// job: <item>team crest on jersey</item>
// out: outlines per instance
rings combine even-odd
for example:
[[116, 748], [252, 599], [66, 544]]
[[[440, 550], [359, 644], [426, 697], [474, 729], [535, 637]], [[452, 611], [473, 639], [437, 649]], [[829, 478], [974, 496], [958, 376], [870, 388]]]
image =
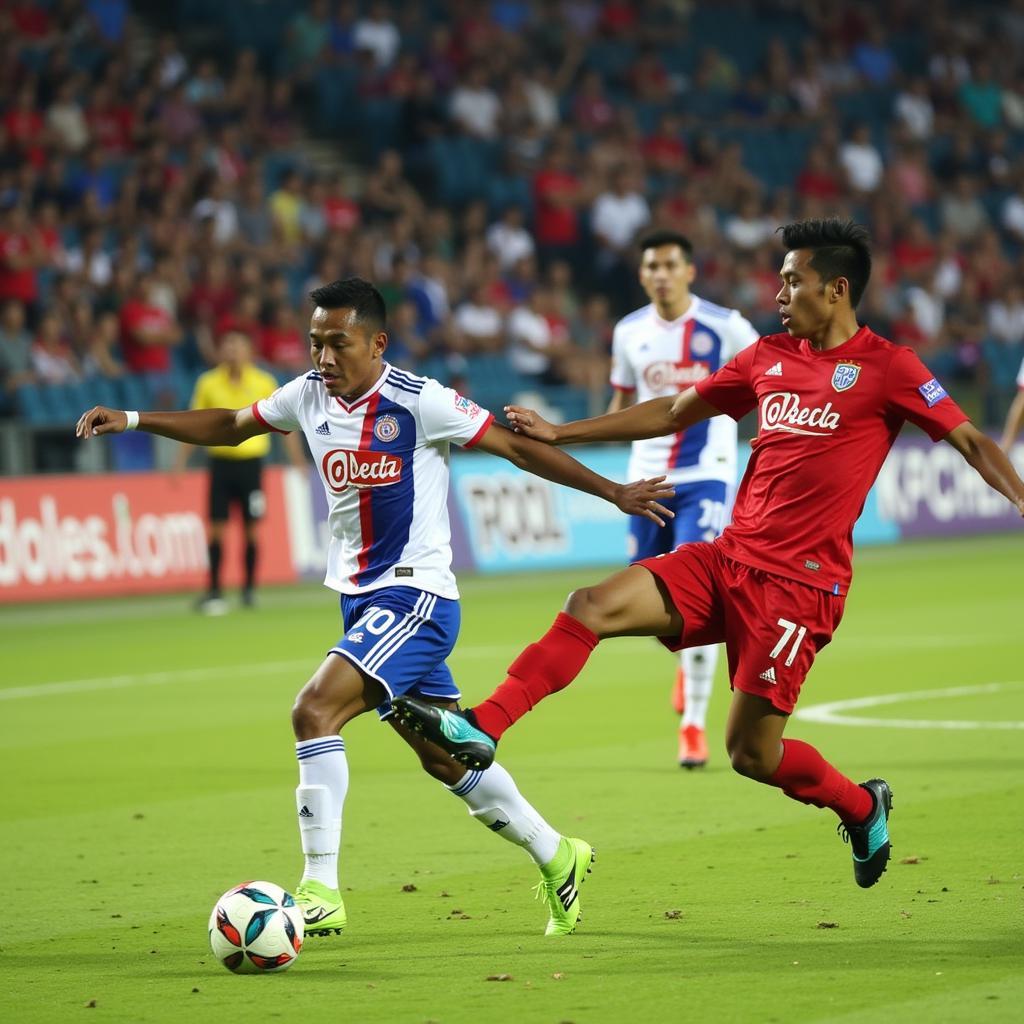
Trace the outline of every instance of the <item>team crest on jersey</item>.
[[698, 356], [706, 356], [711, 352], [714, 346], [714, 340], [712, 336], [706, 332], [702, 331], [695, 331], [690, 340], [690, 350], [693, 355]]
[[386, 414], [377, 417], [374, 426], [373, 431], [376, 438], [383, 443], [388, 443], [394, 440], [398, 436], [400, 429], [399, 423], [395, 417], [391, 415]]
[[835, 365], [831, 382], [834, 389], [838, 392], [842, 392], [848, 390], [853, 387], [858, 380], [861, 368], [859, 364], [846, 362]]

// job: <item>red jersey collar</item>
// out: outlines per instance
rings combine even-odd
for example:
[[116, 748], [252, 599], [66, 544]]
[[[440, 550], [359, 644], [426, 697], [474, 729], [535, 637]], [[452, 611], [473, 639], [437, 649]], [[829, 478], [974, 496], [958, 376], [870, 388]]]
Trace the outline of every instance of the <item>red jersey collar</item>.
[[861, 325], [853, 335], [840, 345], [827, 350], [819, 350], [813, 347], [806, 338], [800, 339], [800, 348], [802, 353], [817, 358], [825, 358], [832, 359], [846, 354], [852, 349], [856, 348], [871, 332], [867, 325]]

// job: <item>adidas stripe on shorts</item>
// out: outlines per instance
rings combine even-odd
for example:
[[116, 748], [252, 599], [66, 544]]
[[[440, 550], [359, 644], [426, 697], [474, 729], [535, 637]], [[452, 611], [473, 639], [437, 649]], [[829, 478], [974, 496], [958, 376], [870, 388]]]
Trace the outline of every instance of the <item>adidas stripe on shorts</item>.
[[391, 698], [408, 693], [422, 697], [455, 702], [461, 696], [445, 660], [453, 648], [459, 633], [461, 614], [459, 602], [405, 586], [380, 589], [361, 594], [341, 596], [341, 610], [346, 633], [330, 650], [350, 661], [365, 674], [379, 682], [387, 692], [388, 700], [377, 709], [382, 720], [391, 714]]

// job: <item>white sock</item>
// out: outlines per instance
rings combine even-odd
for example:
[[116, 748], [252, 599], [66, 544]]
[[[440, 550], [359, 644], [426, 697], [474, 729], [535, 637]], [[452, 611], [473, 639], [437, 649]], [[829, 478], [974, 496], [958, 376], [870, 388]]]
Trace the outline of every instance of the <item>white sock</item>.
[[682, 727], [694, 725], [703, 730], [705, 726], [718, 656], [718, 645], [707, 645], [687, 649], [682, 652], [682, 662], [685, 679], [684, 683], [685, 705], [682, 720]]
[[522, 796], [510, 774], [496, 762], [484, 771], [469, 770], [458, 783], [447, 788], [466, 803], [471, 815], [506, 840], [524, 848], [539, 867], [548, 863], [556, 856], [561, 837]]
[[302, 881], [315, 880], [332, 889], [338, 889], [338, 862], [341, 834], [343, 806], [348, 787], [349, 773], [344, 743], [340, 736], [333, 735], [296, 742], [296, 751], [299, 767], [299, 785], [296, 790], [296, 805], [300, 835], [305, 861]]

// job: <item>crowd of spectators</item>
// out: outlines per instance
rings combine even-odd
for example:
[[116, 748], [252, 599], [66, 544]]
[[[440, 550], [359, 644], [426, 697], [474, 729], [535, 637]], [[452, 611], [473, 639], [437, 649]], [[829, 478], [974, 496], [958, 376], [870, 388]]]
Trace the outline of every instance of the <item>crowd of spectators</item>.
[[696, 246], [698, 294], [741, 310], [763, 331], [777, 330], [778, 225], [802, 216], [849, 215], [868, 224], [875, 242], [875, 272], [860, 312], [876, 330], [912, 347], [955, 388], [975, 389], [983, 419], [999, 419], [1024, 352], [1024, 0], [965, 6], [944, 0], [894, 0], [887, 4], [672, 0], [438, 0], [429, 4], [179, 0], [158, 6], [125, 0], [0, 0], [0, 412], [16, 415], [21, 387], [136, 374], [156, 383], [156, 399], [174, 405], [212, 357], [216, 336], [230, 325], [250, 332], [262, 360], [282, 378], [306, 367], [307, 291], [326, 280], [355, 273], [376, 281], [389, 303], [392, 360], [450, 379], [602, 393], [614, 319], [644, 301], [635, 284], [635, 238], [650, 226], [681, 229]]

